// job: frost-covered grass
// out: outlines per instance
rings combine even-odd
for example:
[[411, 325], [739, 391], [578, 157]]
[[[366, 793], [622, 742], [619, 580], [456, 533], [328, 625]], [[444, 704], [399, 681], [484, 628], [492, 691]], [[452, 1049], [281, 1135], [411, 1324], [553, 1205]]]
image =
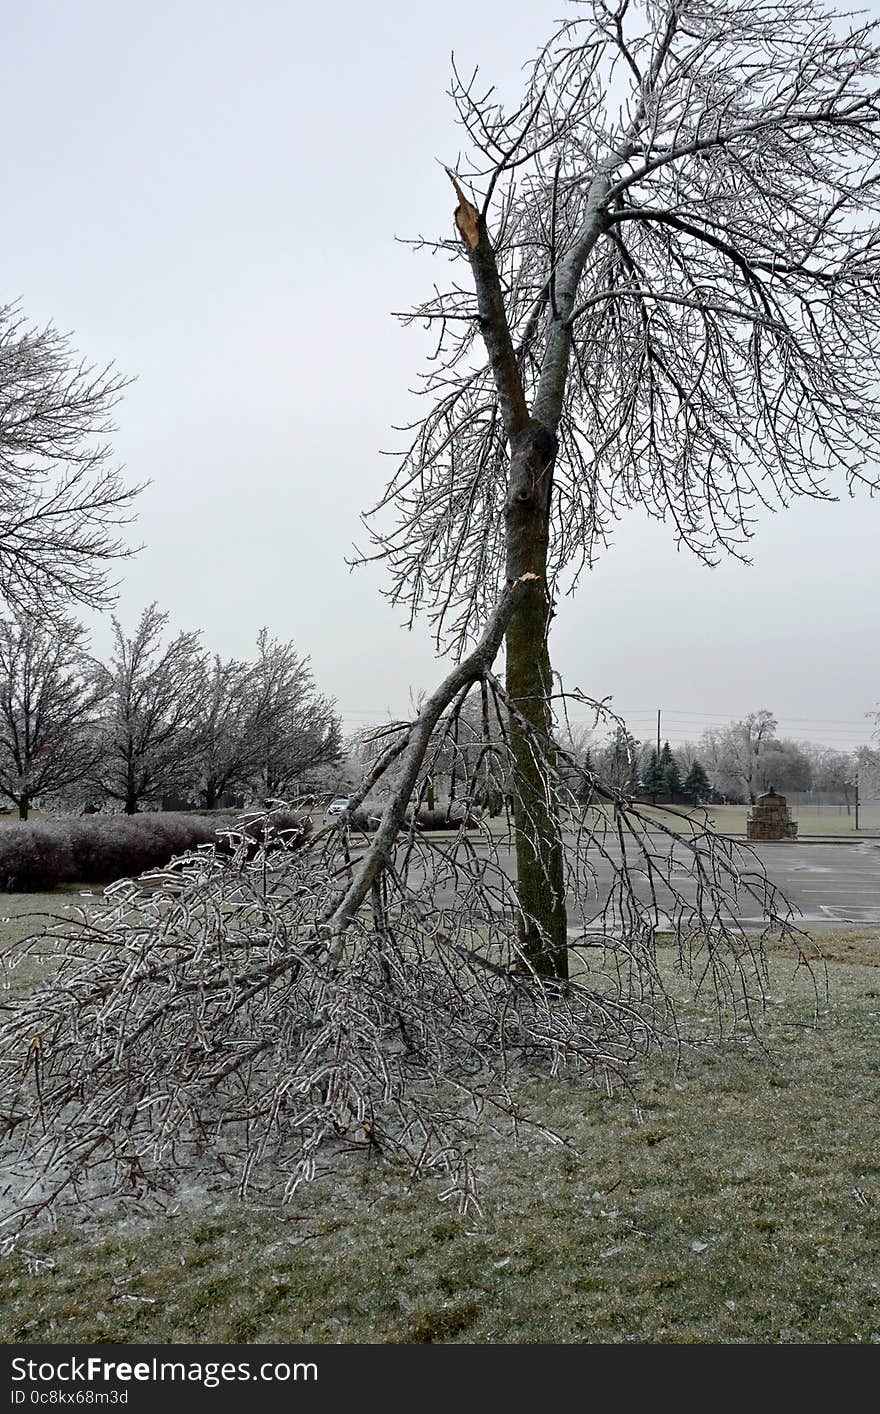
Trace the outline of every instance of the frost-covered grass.
[[46, 978], [56, 965], [49, 955], [49, 944], [37, 945], [20, 954], [17, 945], [45, 928], [53, 926], [53, 920], [73, 919], [78, 911], [100, 901], [102, 894], [101, 885], [93, 887], [69, 885], [47, 892], [11, 893], [0, 892], [0, 1004], [9, 994], [14, 995]]
[[[860, 831], [855, 831], [855, 813], [848, 815], [842, 808], [830, 807], [820, 810], [810, 807], [794, 808], [791, 815], [798, 821], [799, 837], [824, 836], [838, 836], [855, 841], [880, 834], [880, 809], [875, 803], [863, 808], [860, 819]], [[696, 809], [683, 806], [673, 807], [676, 814], [693, 820], [701, 826], [707, 826], [722, 834], [745, 836], [747, 816], [752, 808], [748, 806], [722, 805]], [[645, 805], [639, 808], [648, 821], [654, 820], [666, 826], [670, 825], [670, 809]], [[587, 814], [587, 819], [593, 822], [602, 818], [602, 807], [593, 807]]]
[[[479, 1164], [484, 1211], [483, 1221], [450, 1210], [427, 1183], [410, 1192], [403, 1177], [360, 1155], [299, 1192], [290, 1208], [263, 1211], [190, 1194], [173, 1218], [113, 1215], [30, 1242], [30, 1256], [9, 1256], [0, 1265], [0, 1328], [5, 1342], [624, 1342], [853, 1342], [880, 1340], [880, 1052], [877, 1047], [880, 989], [876, 936], [866, 935], [860, 963], [830, 962], [832, 999], [816, 1031], [810, 1028], [811, 990], [786, 957], [771, 957], [768, 1016], [761, 1033], [772, 1054], [754, 1044], [709, 1044], [685, 1054], [678, 1072], [670, 1056], [646, 1066], [638, 1088], [640, 1115], [627, 1095], [607, 1096], [548, 1082], [531, 1086], [532, 1111], [571, 1139], [579, 1154], [525, 1134], [518, 1147], [507, 1137], [489, 1135]], [[849, 956], [846, 934], [825, 940], [831, 957]], [[688, 1012], [696, 1026], [709, 1014], [697, 1006]]]
[[[855, 831], [855, 816], [833, 806], [818, 811], [812, 807], [793, 808], [792, 815], [798, 823], [798, 839], [834, 837], [851, 843], [880, 836], [880, 805], [872, 803], [862, 808], [859, 832]], [[667, 828], [682, 820], [691, 820], [700, 828], [707, 828], [723, 835], [745, 837], [750, 806], [727, 805], [693, 808], [682, 805], [667, 808], [643, 804], [638, 807], [650, 833], [655, 824]], [[481, 821], [480, 829], [494, 838], [506, 838], [510, 831], [505, 815], [492, 818], [486, 817]], [[592, 806], [584, 812], [583, 823], [595, 829], [614, 818], [608, 807]], [[571, 829], [577, 828], [579, 821], [574, 812], [568, 812], [568, 824]]]
[[[816, 946], [821, 952], [821, 956], [825, 963], [837, 962], [856, 963], [870, 967], [880, 967], [880, 925], [866, 925], [860, 928], [821, 930], [812, 935]], [[764, 940], [764, 947], [767, 952], [784, 957], [797, 958], [797, 951], [793, 945], [769, 933]], [[658, 933], [657, 938], [659, 947], [672, 945], [673, 937], [672, 933]], [[807, 952], [812, 957], [815, 949], [807, 948]]]

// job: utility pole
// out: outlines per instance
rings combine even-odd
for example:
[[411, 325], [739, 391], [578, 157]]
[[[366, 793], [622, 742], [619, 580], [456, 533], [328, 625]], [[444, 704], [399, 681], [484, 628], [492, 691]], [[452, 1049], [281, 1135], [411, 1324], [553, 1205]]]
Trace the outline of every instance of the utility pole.
[[657, 756], [659, 761], [661, 750], [661, 709], [658, 709], [657, 714]]
[[859, 776], [857, 771], [855, 779], [855, 830], [859, 831], [859, 811], [860, 807], [859, 794]]

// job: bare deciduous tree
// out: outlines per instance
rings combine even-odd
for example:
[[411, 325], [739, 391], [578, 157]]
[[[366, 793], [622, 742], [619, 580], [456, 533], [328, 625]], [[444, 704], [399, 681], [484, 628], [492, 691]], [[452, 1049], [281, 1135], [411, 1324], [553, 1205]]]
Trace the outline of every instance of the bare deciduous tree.
[[764, 746], [759, 759], [759, 781], [761, 790], [766, 790], [771, 786], [783, 793], [809, 791], [813, 783], [813, 768], [810, 756], [801, 744], [789, 738], [771, 738]]
[[[752, 1026], [766, 976], [764, 933], [772, 928], [805, 959], [809, 946], [751, 850], [684, 816], [663, 817], [591, 775], [592, 810], [573, 783], [586, 773], [554, 728], [568, 701], [615, 729], [603, 705], [555, 686], [546, 638], [557, 586], [591, 558], [611, 519], [636, 501], [673, 520], [683, 541], [708, 558], [721, 546], [740, 554], [754, 502], [826, 491], [825, 477], [839, 465], [859, 480], [879, 434], [874, 369], [880, 312], [874, 275], [879, 53], [871, 27], [840, 34], [812, 0], [586, 4], [537, 57], [522, 106], [508, 115], [471, 80], [453, 87], [476, 159], [458, 175], [457, 237], [436, 245], [471, 273], [418, 311], [439, 331], [429, 408], [389, 494], [401, 524], [379, 540], [399, 599], [431, 610], [458, 658], [412, 720], [392, 726], [346, 812], [294, 850], [186, 860], [155, 889], [119, 893], [77, 931], [61, 926], [61, 976], [14, 1006], [0, 1028], [0, 1084], [12, 1197], [9, 1230], [77, 1201], [158, 1193], [181, 1172], [234, 1176], [239, 1191], [290, 1192], [338, 1149], [384, 1153], [415, 1171], [443, 1171], [463, 1207], [475, 1201], [467, 1135], [489, 1114], [523, 1125], [516, 1083], [539, 1069], [611, 1085], [658, 1039], [682, 1040], [656, 949], [660, 930], [675, 935], [675, 964]], [[474, 798], [482, 752], [454, 745], [476, 694], [484, 733], [515, 796], [514, 848], [487, 828], [438, 844], [406, 821], [412, 795], [450, 752], [466, 772], [460, 799]], [[370, 790], [394, 777], [378, 830], [366, 840], [352, 825]], [[766, 920], [765, 932], [745, 928], [742, 907]], [[506, 682], [493, 668], [507, 638]]]
[[17, 806], [21, 820], [26, 820], [33, 799], [61, 792], [83, 780], [94, 766], [97, 758], [96, 723], [100, 694], [96, 680], [96, 666], [86, 651], [84, 630], [69, 619], [56, 619], [43, 623], [24, 613], [12, 620], [0, 623], [0, 793]]
[[142, 487], [127, 488], [110, 461], [111, 415], [128, 381], [111, 369], [91, 367], [76, 354], [67, 338], [51, 326], [41, 330], [28, 326], [15, 305], [0, 306], [0, 593], [14, 608], [56, 614], [74, 603], [104, 608], [113, 596], [108, 574], [113, 562], [130, 554], [116, 532], [133, 518], [132, 501]]
[[818, 791], [835, 793], [843, 796], [847, 814], [851, 814], [851, 807], [854, 799], [858, 769], [857, 757], [855, 752], [824, 748], [815, 748], [813, 752], [812, 767], [812, 786]]
[[765, 755], [776, 734], [777, 721], [769, 709], [759, 709], [740, 721], [731, 723], [729, 730], [732, 748], [748, 802], [754, 805], [759, 790], [764, 785], [762, 769]]
[[750, 803], [755, 803], [758, 791], [765, 786], [765, 761], [776, 733], [777, 721], [769, 710], [762, 709], [748, 715], [743, 721], [735, 724], [735, 730], [739, 739], [743, 773]]
[[702, 734], [695, 752], [705, 764], [714, 787], [723, 796], [737, 803], [747, 799], [741, 773], [739, 754], [732, 730], [729, 725], [724, 728], [707, 728]]
[[196, 772], [198, 747], [197, 730], [202, 713], [204, 654], [197, 633], [181, 632], [163, 647], [162, 639], [169, 618], [153, 604], [144, 610], [134, 635], [127, 639], [120, 623], [114, 619], [115, 649], [110, 663], [100, 671], [100, 683], [105, 709], [104, 745], [95, 773], [95, 784], [108, 796], [123, 803], [126, 814], [136, 814], [141, 804], [191, 784]]
[[867, 747], [861, 747], [855, 752], [857, 765], [856, 774], [859, 794], [863, 799], [880, 800], [880, 749], [874, 749]]
[[267, 801], [283, 799], [297, 783], [313, 769], [340, 759], [343, 747], [340, 720], [331, 701], [317, 693], [308, 659], [298, 654], [292, 643], [270, 638], [267, 630], [263, 629], [258, 638], [258, 655], [250, 670], [254, 709], [254, 733], [258, 754], [252, 780]]
[[469, 150], [452, 177], [458, 200], [455, 237], [419, 243], [450, 259], [457, 273], [407, 318], [435, 326], [438, 342], [422, 389], [428, 404], [382, 503], [397, 520], [376, 530], [376, 554], [388, 561], [393, 599], [432, 616], [438, 637], [459, 651], [485, 620], [502, 579], [524, 590], [506, 603], [506, 683], [515, 707], [512, 741], [518, 772], [517, 853], [523, 941], [536, 966], [564, 972], [566, 918], [557, 812], [529, 745], [529, 727], [548, 742], [554, 729], [548, 633], [555, 596], [593, 562], [613, 521], [634, 504], [671, 523], [678, 541], [710, 563], [723, 550], [742, 557], [757, 509], [799, 496], [829, 498], [838, 472], [850, 486], [873, 483], [880, 440], [877, 365], [880, 348], [880, 285], [877, 278], [880, 51], [876, 25], [837, 19], [815, 0], [621, 0], [617, 5], [590, 0], [561, 26], [532, 64], [522, 100], [508, 112], [478, 76], [455, 75], [452, 92]]
[[259, 744], [254, 728], [253, 678], [248, 664], [234, 660], [223, 661], [216, 655], [204, 664], [200, 719], [196, 725], [198, 787], [207, 809], [214, 809], [225, 792], [248, 783], [258, 766]]
[[221, 661], [217, 656], [204, 668], [202, 717], [197, 727], [200, 787], [207, 808], [213, 809], [224, 792], [239, 786], [257, 791], [265, 798], [281, 799], [303, 777], [325, 765], [335, 764], [342, 754], [341, 726], [330, 702], [316, 693], [309, 662], [297, 654], [292, 644], [270, 639], [265, 628], [259, 635], [254, 662]]
[[754, 804], [759, 791], [764, 789], [772, 777], [772, 766], [768, 764], [771, 753], [775, 755], [777, 764], [785, 768], [780, 756], [784, 745], [776, 739], [777, 721], [768, 709], [761, 709], [747, 715], [744, 719], [730, 722], [726, 728], [708, 728], [702, 736], [700, 749], [709, 767], [709, 774], [717, 789], [725, 795]]

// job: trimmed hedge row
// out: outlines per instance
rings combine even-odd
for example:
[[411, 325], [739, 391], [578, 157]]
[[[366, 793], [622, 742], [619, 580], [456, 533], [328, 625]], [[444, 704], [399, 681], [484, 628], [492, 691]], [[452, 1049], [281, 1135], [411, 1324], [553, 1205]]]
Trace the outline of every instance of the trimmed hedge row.
[[[164, 867], [175, 857], [204, 845], [216, 844], [219, 853], [231, 852], [231, 845], [217, 833], [235, 828], [242, 812], [220, 811], [209, 813], [158, 812], [132, 816], [86, 816], [0, 825], [0, 890], [20, 892], [48, 891], [62, 884], [103, 884]], [[243, 829], [252, 842], [251, 855], [263, 844], [267, 819], [270, 836], [277, 836], [286, 846], [295, 848], [301, 845], [313, 828], [309, 818], [275, 810], [269, 816], [252, 819]], [[477, 821], [456, 811], [420, 809], [416, 817], [417, 830], [455, 830], [476, 827]], [[367, 811], [357, 811], [351, 823], [354, 829], [371, 834], [379, 825], [379, 817]]]
[[426, 807], [419, 808], [415, 818], [416, 828], [425, 831], [458, 830], [464, 828], [469, 830], [478, 828], [479, 821], [469, 812], [466, 816], [460, 808], [451, 805], [451, 807], [431, 810]]
[[[466, 818], [461, 810], [454, 806], [449, 809], [445, 808], [430, 810], [422, 806], [415, 815], [415, 828], [419, 831], [457, 831], [463, 828], [470, 830], [478, 828], [480, 822], [470, 813]], [[376, 812], [359, 809], [352, 814], [348, 822], [351, 829], [361, 833], [372, 834], [380, 827], [380, 816]], [[411, 811], [406, 816], [399, 829], [408, 830], [413, 822]]]
[[[466, 814], [457, 806], [445, 806], [440, 810], [430, 810], [424, 805], [416, 812], [416, 830], [480, 830], [480, 824], [474, 814]], [[373, 810], [360, 809], [354, 812], [348, 822], [352, 830], [357, 830], [364, 834], [375, 834], [381, 822], [381, 817]], [[408, 812], [400, 825], [401, 830], [409, 830], [413, 822], [412, 812]]]
[[[22, 892], [45, 891], [66, 883], [102, 884], [166, 866], [172, 858], [203, 845], [216, 844], [221, 852], [232, 849], [228, 842], [217, 838], [217, 832], [234, 828], [239, 812], [217, 812], [212, 815], [159, 812], [133, 816], [87, 816], [0, 826], [0, 890]], [[280, 810], [269, 817], [269, 831], [296, 848], [311, 830], [311, 821]], [[244, 832], [253, 840], [253, 854], [262, 843], [266, 827], [263, 818], [251, 821]]]

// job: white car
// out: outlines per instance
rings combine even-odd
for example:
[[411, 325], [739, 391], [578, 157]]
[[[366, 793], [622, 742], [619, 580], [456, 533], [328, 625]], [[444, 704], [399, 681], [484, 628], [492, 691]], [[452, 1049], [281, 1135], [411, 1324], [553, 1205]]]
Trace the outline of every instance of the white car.
[[341, 814], [349, 807], [350, 797], [336, 797], [331, 801], [326, 810], [324, 817], [330, 819]]

